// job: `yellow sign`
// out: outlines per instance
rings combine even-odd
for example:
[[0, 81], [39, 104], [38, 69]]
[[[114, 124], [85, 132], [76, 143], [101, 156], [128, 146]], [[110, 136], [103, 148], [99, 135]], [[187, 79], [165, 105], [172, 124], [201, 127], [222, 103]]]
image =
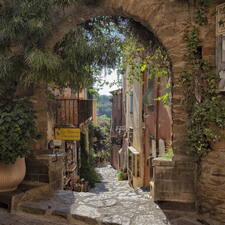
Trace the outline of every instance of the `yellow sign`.
[[55, 128], [55, 139], [57, 140], [74, 141], [72, 140], [76, 141], [79, 141], [80, 139], [80, 129], [78, 128]]

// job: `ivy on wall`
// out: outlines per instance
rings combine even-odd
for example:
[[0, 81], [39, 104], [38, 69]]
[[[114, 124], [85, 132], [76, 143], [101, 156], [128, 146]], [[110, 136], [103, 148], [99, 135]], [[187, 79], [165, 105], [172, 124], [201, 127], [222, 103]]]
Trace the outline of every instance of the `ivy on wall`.
[[[184, 92], [189, 120], [187, 129], [188, 139], [188, 143], [192, 152], [196, 155], [199, 160], [209, 152], [212, 151], [212, 145], [223, 137], [220, 131], [225, 128], [225, 100], [223, 95], [218, 92], [219, 77], [215, 74], [215, 66], [209, 63], [206, 59], [202, 58], [201, 45], [201, 40], [199, 37], [199, 28], [207, 23], [207, 8], [209, 5], [209, 1], [199, 1], [199, 4], [206, 9], [196, 21], [196, 25], [189, 30], [185, 36], [185, 38], [187, 49], [186, 59], [187, 63], [185, 71], [183, 73], [181, 81], [184, 88]], [[206, 21], [203, 23], [202, 17], [206, 18]]]
[[211, 4], [214, 0], [178, 0], [180, 1], [187, 2], [193, 6], [194, 6], [195, 10], [194, 15], [195, 22], [200, 25], [206, 25], [208, 22], [207, 16], [208, 12], [208, 9]]

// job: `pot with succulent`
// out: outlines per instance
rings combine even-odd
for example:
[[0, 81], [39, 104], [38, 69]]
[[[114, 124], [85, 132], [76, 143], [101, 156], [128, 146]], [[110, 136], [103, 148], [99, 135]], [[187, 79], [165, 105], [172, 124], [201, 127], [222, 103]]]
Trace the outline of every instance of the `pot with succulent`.
[[16, 189], [19, 184], [21, 183], [25, 176], [25, 157], [29, 152], [28, 150], [30, 141], [36, 137], [35, 115], [32, 107], [32, 103], [23, 99], [16, 99], [12, 100], [1, 100], [0, 103], [0, 192], [12, 191]]

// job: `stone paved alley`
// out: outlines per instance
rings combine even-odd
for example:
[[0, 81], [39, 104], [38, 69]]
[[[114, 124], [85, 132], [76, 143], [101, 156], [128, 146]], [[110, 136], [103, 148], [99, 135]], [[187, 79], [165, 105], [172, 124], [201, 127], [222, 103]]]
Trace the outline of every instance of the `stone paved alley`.
[[[20, 207], [21, 211], [16, 216], [17, 225], [30, 224], [35, 225], [42, 224], [44, 223], [38, 220], [39, 218], [47, 220], [44, 224], [49, 225], [63, 223], [68, 223], [80, 225], [98, 224], [109, 225], [170, 225], [198, 225], [203, 224], [198, 222], [195, 213], [191, 212], [168, 210], [161, 210], [159, 206], [155, 204], [147, 192], [140, 190], [135, 191], [129, 186], [127, 181], [118, 181], [116, 177], [116, 171], [111, 166], [107, 165], [97, 169], [103, 178], [102, 183], [97, 184], [95, 188], [88, 193], [77, 193], [69, 191], [59, 191], [47, 199], [40, 199], [39, 201], [23, 203]], [[12, 221], [15, 217], [1, 213], [0, 221], [0, 225], [4, 225], [15, 224]], [[34, 216], [33, 224], [29, 222], [31, 216]], [[7, 223], [2, 221], [2, 219], [9, 222]], [[23, 221], [27, 219], [26, 223]]]

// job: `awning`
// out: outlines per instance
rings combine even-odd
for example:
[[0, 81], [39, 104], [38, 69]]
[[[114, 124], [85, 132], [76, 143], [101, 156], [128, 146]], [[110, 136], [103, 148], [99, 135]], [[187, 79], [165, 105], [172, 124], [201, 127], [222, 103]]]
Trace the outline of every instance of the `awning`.
[[140, 154], [134, 147], [130, 146], [128, 148], [129, 152], [130, 150], [133, 154], [137, 155]]

